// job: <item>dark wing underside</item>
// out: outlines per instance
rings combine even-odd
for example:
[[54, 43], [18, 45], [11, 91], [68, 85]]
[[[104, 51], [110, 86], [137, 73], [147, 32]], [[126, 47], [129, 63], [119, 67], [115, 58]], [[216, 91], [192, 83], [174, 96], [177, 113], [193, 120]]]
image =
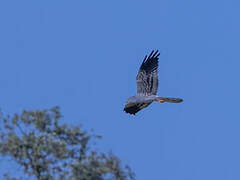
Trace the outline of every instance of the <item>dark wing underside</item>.
[[147, 57], [146, 55], [139, 70], [136, 78], [137, 86], [137, 94], [143, 96], [155, 95], [157, 94], [158, 86], [158, 62], [159, 58], [157, 57], [161, 54], [160, 53], [152, 51], [150, 55]]
[[149, 103], [130, 103], [125, 105], [124, 110], [126, 113], [132, 114], [134, 115], [138, 112], [144, 108], [145, 108], [151, 104], [151, 102]]

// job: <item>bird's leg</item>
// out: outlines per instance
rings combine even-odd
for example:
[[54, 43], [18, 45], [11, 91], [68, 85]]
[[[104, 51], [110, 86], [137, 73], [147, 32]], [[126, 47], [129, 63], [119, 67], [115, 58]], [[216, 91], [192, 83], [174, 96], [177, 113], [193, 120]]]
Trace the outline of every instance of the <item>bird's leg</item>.
[[161, 103], [165, 102], [174, 103], [179, 103], [183, 101], [181, 98], [176, 98], [162, 97], [157, 97], [156, 96], [155, 101], [157, 101]]
[[166, 101], [163, 99], [158, 99], [157, 101], [161, 103], [164, 103]]

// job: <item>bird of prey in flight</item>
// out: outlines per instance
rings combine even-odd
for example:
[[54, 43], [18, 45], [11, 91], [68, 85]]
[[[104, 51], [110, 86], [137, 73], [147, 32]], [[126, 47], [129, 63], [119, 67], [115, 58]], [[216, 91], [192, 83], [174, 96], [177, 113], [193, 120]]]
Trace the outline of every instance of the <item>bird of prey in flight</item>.
[[135, 115], [136, 113], [150, 105], [153, 101], [156, 101], [161, 103], [166, 102], [175, 103], [179, 103], [183, 101], [183, 100], [179, 98], [161, 97], [157, 96], [158, 84], [158, 63], [160, 52], [159, 54], [158, 49], [156, 52], [152, 51], [149, 56], [145, 56], [145, 57], [138, 72], [136, 79], [137, 87], [137, 95], [132, 97], [128, 98], [127, 102], [124, 108], [124, 112], [132, 114]]

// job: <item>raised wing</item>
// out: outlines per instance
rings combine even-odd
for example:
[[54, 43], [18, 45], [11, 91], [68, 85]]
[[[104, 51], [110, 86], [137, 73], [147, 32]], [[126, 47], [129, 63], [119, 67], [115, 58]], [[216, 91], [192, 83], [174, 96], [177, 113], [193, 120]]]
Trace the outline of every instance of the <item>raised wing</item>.
[[157, 51], [156, 52], [152, 51], [148, 57], [146, 55], [139, 70], [136, 78], [137, 86], [137, 95], [144, 96], [155, 95], [157, 94], [158, 86], [158, 62], [159, 58], [158, 57], [160, 54], [157, 49]]

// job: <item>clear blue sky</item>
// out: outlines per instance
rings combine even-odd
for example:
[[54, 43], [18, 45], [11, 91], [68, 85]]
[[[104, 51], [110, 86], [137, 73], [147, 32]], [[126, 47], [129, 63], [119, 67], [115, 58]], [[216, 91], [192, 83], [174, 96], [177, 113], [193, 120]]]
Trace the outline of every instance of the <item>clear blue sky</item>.
[[[236, 0], [209, 0], [195, 1], [185, 0], [161, 1], [147, 0], [143, 1], [131, 0], [112, 1], [54, 0], [8, 0], [0, 2], [0, 106], [5, 113], [21, 112], [22, 109], [42, 109], [60, 105], [64, 117], [63, 122], [74, 125], [81, 123], [87, 129], [93, 128], [97, 134], [103, 135], [103, 139], [96, 146], [103, 151], [111, 150], [134, 170], [137, 180], [240, 180], [240, 116], [239, 112], [240, 90], [240, 57], [239, 53], [240, 45], [240, 2]], [[159, 104], [155, 103], [135, 116], [131, 116], [123, 112], [123, 107], [128, 96], [134, 95], [136, 90], [135, 77], [142, 60], [152, 49], [160, 49], [159, 95], [163, 96], [182, 97], [185, 101], [181, 104]], [[0, 162], [0, 174], [6, 171], [5, 162]]]

